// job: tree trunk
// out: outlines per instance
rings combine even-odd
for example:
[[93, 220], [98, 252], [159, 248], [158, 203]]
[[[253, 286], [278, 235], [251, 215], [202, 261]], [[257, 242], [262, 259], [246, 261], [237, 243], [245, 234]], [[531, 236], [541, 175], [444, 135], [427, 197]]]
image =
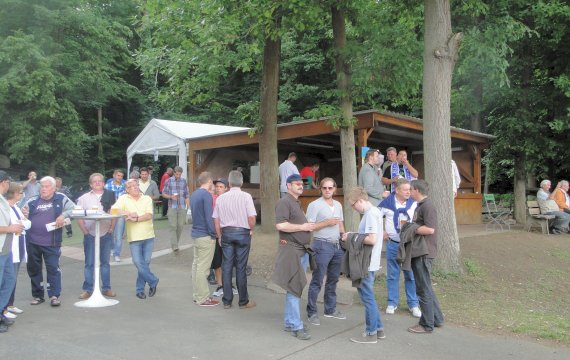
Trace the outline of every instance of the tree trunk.
[[522, 224], [526, 224], [526, 187], [527, 179], [526, 164], [525, 154], [521, 154], [515, 157], [514, 168], [514, 217], [517, 223]]
[[98, 159], [100, 162], [101, 168], [105, 169], [104, 168], [104, 164], [105, 162], [103, 150], [103, 124], [102, 107], [97, 108], [97, 118], [98, 140]]
[[[343, 189], [345, 194], [357, 185], [354, 127], [352, 121], [351, 77], [351, 70], [350, 65], [346, 60], [346, 34], [344, 12], [335, 6], [331, 6], [333, 32], [335, 52], [335, 66], [337, 77], [337, 88], [341, 94], [340, 101], [340, 107], [342, 115], [342, 125], [340, 131], [340, 136], [343, 182]], [[359, 220], [358, 214], [353, 211], [345, 196], [344, 207], [344, 216], [345, 228], [352, 231], [358, 228]]]
[[[281, 38], [272, 38], [268, 36], [265, 41], [263, 59], [260, 112], [261, 130], [259, 137], [259, 151], [261, 179], [260, 184], [261, 206], [261, 226], [263, 232], [268, 233], [275, 231], [275, 205], [279, 198], [278, 152], [277, 149], [277, 109], [279, 85], [279, 75], [281, 44]], [[279, 15], [275, 20], [274, 24], [277, 29], [281, 26], [281, 18]]]
[[476, 72], [480, 75], [475, 77], [475, 82], [473, 94], [473, 101], [475, 101], [477, 106], [477, 112], [471, 116], [471, 130], [481, 132], [483, 132], [485, 126], [483, 123], [482, 115], [481, 111], [483, 102], [483, 92], [482, 75], [480, 71]]
[[438, 212], [438, 227], [436, 231], [438, 238], [438, 252], [437, 267], [446, 272], [456, 272], [461, 271], [460, 260], [460, 249], [455, 216], [452, 183], [450, 127], [450, 102], [452, 74], [456, 59], [458, 48], [462, 38], [462, 33], [453, 34], [451, 28], [451, 18], [449, 0], [424, 0], [424, 7], [425, 24], [423, 90], [423, 109], [424, 137], [423, 142], [425, 157], [425, 177], [430, 185], [429, 196], [432, 200]]

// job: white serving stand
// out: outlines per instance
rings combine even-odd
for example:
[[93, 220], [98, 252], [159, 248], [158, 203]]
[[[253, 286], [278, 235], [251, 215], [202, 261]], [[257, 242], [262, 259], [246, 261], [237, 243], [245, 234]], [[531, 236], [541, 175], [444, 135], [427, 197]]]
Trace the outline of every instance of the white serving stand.
[[114, 299], [110, 299], [103, 296], [100, 289], [100, 220], [108, 220], [121, 217], [123, 215], [97, 214], [89, 215], [82, 216], [72, 215], [73, 219], [94, 220], [96, 227], [94, 261], [94, 279], [93, 292], [89, 299], [76, 302], [74, 305], [78, 307], [90, 308], [94, 308], [112, 306], [117, 304], [120, 302]]

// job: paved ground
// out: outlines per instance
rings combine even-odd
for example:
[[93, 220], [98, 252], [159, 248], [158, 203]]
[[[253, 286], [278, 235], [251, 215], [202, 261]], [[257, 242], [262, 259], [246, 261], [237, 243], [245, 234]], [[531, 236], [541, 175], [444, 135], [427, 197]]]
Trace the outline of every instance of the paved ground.
[[[414, 335], [406, 332], [406, 328], [415, 323], [415, 319], [408, 315], [383, 316], [387, 338], [376, 344], [353, 344], [347, 339], [363, 331], [363, 308], [358, 305], [345, 305], [340, 308], [348, 315], [348, 320], [337, 320], [321, 317], [321, 326], [311, 326], [312, 340], [300, 341], [282, 331], [283, 296], [267, 289], [265, 278], [255, 275], [249, 278], [250, 297], [258, 303], [257, 308], [246, 310], [236, 308], [225, 310], [220, 306], [212, 308], [201, 308], [192, 303], [190, 270], [192, 255], [190, 240], [184, 239], [185, 248], [178, 256], [168, 252], [168, 240], [160, 239], [157, 248], [165, 255], [154, 258], [151, 267], [160, 280], [157, 296], [141, 301], [134, 296], [135, 268], [126, 260], [112, 267], [112, 283], [121, 303], [113, 307], [93, 309], [78, 308], [73, 305], [81, 289], [83, 262], [71, 249], [66, 249], [67, 256], [62, 257], [63, 284], [62, 305], [58, 308], [51, 308], [47, 303], [37, 306], [27, 305], [30, 299], [29, 280], [24, 270], [19, 273], [16, 303], [25, 311], [8, 333], [0, 334], [0, 345], [3, 354], [15, 359], [95, 359], [103, 356], [107, 359], [290, 359], [409, 359], [413, 358], [436, 359], [570, 359], [570, 349], [553, 347], [511, 337], [488, 335], [448, 324], [431, 335]], [[159, 233], [158, 237], [166, 237], [166, 233]]]

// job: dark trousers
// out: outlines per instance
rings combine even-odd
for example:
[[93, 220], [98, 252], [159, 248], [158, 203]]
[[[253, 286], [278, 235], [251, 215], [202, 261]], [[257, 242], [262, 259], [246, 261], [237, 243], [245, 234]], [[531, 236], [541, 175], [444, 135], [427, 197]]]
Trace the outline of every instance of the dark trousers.
[[443, 324], [444, 318], [437, 298], [432, 288], [431, 273], [433, 259], [428, 258], [424, 254], [424, 256], [413, 258], [411, 260], [411, 265], [415, 280], [417, 293], [422, 314], [419, 323], [421, 325], [427, 330], [433, 331], [434, 327]]
[[59, 266], [59, 260], [61, 253], [61, 246], [42, 246], [30, 243], [28, 243], [28, 257], [27, 270], [31, 280], [32, 297], [37, 298], [44, 298], [44, 287], [42, 286], [43, 278], [42, 266], [44, 261], [47, 274], [47, 289], [48, 297], [54, 296], [59, 297], [61, 292], [61, 272]]
[[162, 199], [162, 216], [165, 217], [167, 216], [168, 208], [168, 206], [169, 200], [163, 197], [161, 197]]
[[315, 254], [314, 258], [317, 265], [317, 269], [313, 270], [312, 277], [308, 292], [307, 315], [310, 316], [317, 313], [317, 298], [322, 286], [325, 275], [326, 278], [324, 297], [324, 314], [331, 314], [335, 312], [336, 308], [336, 287], [339, 279], [342, 260], [345, 252], [338, 245], [315, 239], [312, 244], [311, 247]]
[[[14, 289], [15, 290], [13, 290], [8, 303], [7, 306], [14, 306], [16, 288], [16, 284], [15, 282]], [[20, 265], [22, 263], [18, 262], [17, 263], [13, 263], [14, 268], [14, 272], [16, 280], [17, 280], [17, 276], [19, 271]]]
[[231, 304], [233, 300], [232, 281], [232, 271], [235, 263], [236, 271], [236, 284], [239, 295], [239, 306], [248, 304], [249, 301], [247, 287], [247, 276], [246, 271], [251, 243], [251, 239], [250, 230], [245, 228], [223, 227], [222, 232], [221, 243], [223, 256], [222, 267], [222, 275], [223, 295], [222, 300], [224, 304]]

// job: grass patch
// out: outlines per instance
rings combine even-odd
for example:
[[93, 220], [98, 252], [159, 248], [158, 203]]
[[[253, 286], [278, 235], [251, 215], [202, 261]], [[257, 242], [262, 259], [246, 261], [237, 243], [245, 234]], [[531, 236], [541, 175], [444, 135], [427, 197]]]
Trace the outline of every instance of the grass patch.
[[477, 264], [477, 262], [471, 259], [464, 259], [464, 264], [466, 268], [468, 274], [472, 276], [480, 276], [482, 272], [482, 271], [481, 267]]
[[553, 256], [558, 258], [558, 259], [570, 262], [570, 251], [560, 250], [554, 250], [549, 253]]

